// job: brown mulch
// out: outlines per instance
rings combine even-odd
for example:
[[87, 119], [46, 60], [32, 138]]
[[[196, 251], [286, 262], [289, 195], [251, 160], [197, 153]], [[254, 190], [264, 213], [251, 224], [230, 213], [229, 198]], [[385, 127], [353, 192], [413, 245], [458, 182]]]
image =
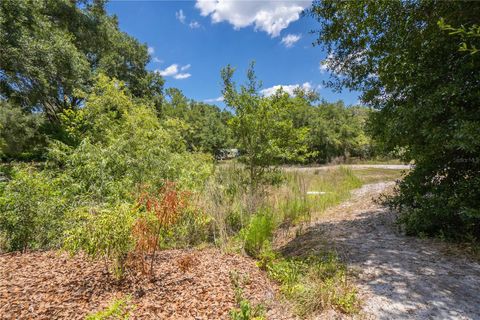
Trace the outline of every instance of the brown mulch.
[[228, 319], [230, 310], [236, 306], [233, 287], [230, 278], [230, 272], [234, 271], [241, 275], [243, 279], [247, 279], [243, 285], [245, 297], [256, 303], [261, 303], [266, 306], [268, 319], [287, 319], [291, 318], [283, 305], [275, 300], [277, 288], [255, 264], [253, 260], [239, 255], [225, 254], [216, 249], [209, 248], [202, 250], [169, 250], [161, 252], [158, 256], [155, 265], [155, 280], [151, 281], [149, 277], [134, 273], [127, 273], [123, 281], [119, 282], [114, 280], [107, 274], [103, 263], [90, 261], [81, 257], [70, 257], [66, 254], [52, 251], [21, 254], [0, 254], [0, 319], [82, 319], [88, 314], [102, 309], [109, 305], [113, 299], [129, 296], [134, 307], [132, 319]]

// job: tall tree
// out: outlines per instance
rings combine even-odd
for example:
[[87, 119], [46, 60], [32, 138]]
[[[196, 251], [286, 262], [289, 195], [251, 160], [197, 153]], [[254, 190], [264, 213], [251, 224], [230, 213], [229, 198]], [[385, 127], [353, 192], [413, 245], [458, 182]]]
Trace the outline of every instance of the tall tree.
[[82, 104], [83, 98], [92, 86], [93, 76], [99, 72], [124, 81], [135, 96], [140, 97], [158, 98], [163, 86], [163, 81], [160, 76], [147, 71], [145, 67], [149, 59], [146, 45], [140, 43], [135, 39], [119, 30], [116, 17], [107, 15], [104, 5], [106, 1], [34, 0], [19, 1], [11, 0], [0, 1], [0, 97], [27, 110], [39, 110], [44, 111], [50, 121], [56, 121], [59, 112], [67, 108], [74, 108]]
[[362, 100], [379, 111], [372, 113], [372, 133], [388, 149], [403, 148], [405, 160], [415, 160], [415, 168], [399, 186], [399, 193], [392, 203], [404, 214], [402, 220], [410, 233], [441, 234], [453, 237], [464, 237], [468, 235], [480, 238], [480, 110], [478, 106], [480, 102], [480, 55], [467, 49], [477, 47], [480, 37], [470, 36], [466, 47], [460, 37], [439, 26], [440, 22], [468, 31], [478, 23], [480, 15], [480, 7], [477, 2], [416, 0], [408, 1], [343, 1], [325, 0], [315, 1], [309, 13], [319, 21], [318, 43], [325, 46], [329, 55], [326, 64], [334, 74], [330, 85], [338, 88], [343, 86], [363, 91]]
[[184, 122], [187, 127], [183, 134], [189, 150], [194, 151], [208, 152], [215, 155], [221, 149], [233, 147], [234, 142], [227, 124], [232, 115], [229, 111], [223, 110], [216, 106], [188, 99], [178, 88], [168, 88], [166, 91], [167, 98], [162, 107], [161, 118], [175, 118]]

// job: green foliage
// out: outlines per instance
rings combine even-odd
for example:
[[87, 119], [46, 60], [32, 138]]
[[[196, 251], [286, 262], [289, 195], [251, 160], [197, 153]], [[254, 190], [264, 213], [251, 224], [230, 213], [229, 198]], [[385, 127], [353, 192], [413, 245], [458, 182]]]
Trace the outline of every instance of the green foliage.
[[468, 28], [463, 25], [457, 28], [450, 25], [446, 23], [444, 18], [440, 18], [438, 22], [438, 26], [443, 30], [448, 31], [450, 35], [455, 35], [461, 37], [462, 41], [459, 47], [459, 51], [463, 52], [467, 52], [473, 55], [479, 52], [478, 43], [480, 39], [480, 25], [476, 24], [471, 24]]
[[[395, 197], [386, 199], [386, 203], [402, 213], [399, 220], [407, 234], [412, 235], [436, 236], [462, 241], [477, 241], [480, 235], [479, 231], [480, 221], [480, 202], [477, 196], [480, 192], [480, 177], [471, 170], [467, 170], [460, 164], [454, 164], [448, 169], [440, 170], [436, 168], [426, 167], [426, 163], [417, 166], [413, 172], [408, 175], [399, 183]], [[444, 176], [437, 176], [437, 172], [445, 172]], [[463, 176], [467, 171], [468, 175]]]
[[38, 157], [46, 143], [45, 138], [41, 131], [44, 120], [41, 115], [24, 112], [19, 107], [13, 107], [8, 103], [4, 101], [0, 101], [0, 159], [26, 159]]
[[355, 289], [348, 281], [346, 266], [340, 262], [337, 256], [333, 253], [329, 253], [324, 255], [313, 256], [301, 259], [279, 259], [271, 262], [267, 267], [267, 271], [270, 277], [277, 281], [281, 284], [281, 289], [287, 298], [293, 302], [298, 315], [304, 317], [313, 313], [333, 307], [346, 314], [356, 314], [359, 310], [359, 303]]
[[[103, 73], [128, 83], [129, 90], [134, 96], [159, 106], [162, 102], [163, 80], [159, 75], [146, 70], [146, 65], [150, 59], [147, 50], [147, 46], [139, 43], [136, 39], [120, 31], [116, 17], [108, 15], [105, 8], [105, 1], [70, 1], [66, 0], [52, 1], [23, 1], [8, 0], [0, 2], [0, 45], [2, 52], [0, 59], [0, 96], [9, 102], [12, 108], [16, 108], [26, 115], [33, 113], [36, 118], [47, 118], [50, 123], [40, 130], [47, 136], [62, 139], [62, 130], [58, 122], [59, 114], [66, 110], [77, 110], [83, 105], [86, 96], [94, 83], [93, 79], [96, 74]], [[26, 116], [19, 120], [20, 136], [15, 139], [27, 141], [31, 138], [31, 132], [37, 130], [36, 122], [24, 121]], [[37, 143], [30, 149], [23, 151], [35, 152], [45, 146]], [[29, 145], [20, 145], [23, 149]]]
[[265, 313], [262, 305], [253, 306], [249, 300], [244, 299], [239, 302], [239, 308], [230, 311], [230, 318], [233, 320], [262, 320], [267, 319], [262, 315]]
[[4, 187], [0, 195], [0, 234], [4, 235], [6, 239], [6, 250], [11, 251], [53, 247], [59, 243], [64, 226], [64, 208], [67, 206], [66, 199], [60, 190], [61, 185], [57, 178], [55, 179], [44, 172], [38, 172], [35, 168], [26, 166], [14, 169], [11, 179]]
[[113, 300], [111, 304], [103, 310], [97, 312], [86, 316], [84, 320], [126, 320], [130, 319], [132, 308], [130, 305], [131, 298], [128, 296], [121, 299], [117, 299]]
[[[152, 106], [138, 103], [121, 83], [99, 74], [95, 86], [82, 109], [65, 111], [60, 117], [69, 144], [53, 140], [49, 146], [46, 166], [42, 172], [30, 174], [26, 172], [15, 176], [6, 185], [2, 198], [4, 207], [2, 228], [12, 240], [9, 250], [24, 250], [27, 246], [38, 248], [57, 246], [63, 230], [58, 226], [71, 225], [79, 231], [74, 233], [78, 240], [74, 251], [81, 248], [97, 257], [105, 256], [112, 260], [121, 260], [131, 243], [127, 235], [131, 221], [127, 219], [117, 219], [117, 215], [126, 215], [125, 203], [134, 204], [136, 190], [141, 186], [146, 186], [156, 191], [166, 180], [175, 181], [181, 190], [199, 191], [212, 170], [211, 157], [187, 152], [182, 139], [178, 137], [175, 123], [170, 123], [168, 127], [159, 121]], [[113, 233], [118, 235], [112, 243], [97, 241], [103, 232], [103, 228], [110, 228]], [[115, 222], [120, 223], [117, 230], [112, 226]], [[65, 221], [63, 212], [70, 213]], [[98, 245], [99, 253], [92, 251]], [[101, 247], [103, 243], [113, 247]], [[101, 219], [102, 223], [97, 223], [96, 218]], [[40, 233], [38, 227], [46, 230]]]
[[244, 298], [243, 293], [243, 289], [242, 287], [248, 279], [243, 278], [236, 272], [230, 272], [230, 279], [234, 289], [235, 298], [238, 308], [232, 309], [230, 312], [230, 318], [233, 320], [265, 320], [265, 310], [262, 304], [253, 305], [249, 300]]
[[[287, 190], [279, 200], [275, 207], [281, 222], [294, 225], [306, 221], [310, 220], [313, 215], [317, 215], [322, 213], [328, 208], [338, 204], [349, 198], [352, 190], [362, 186], [362, 181], [355, 175], [351, 169], [344, 167], [337, 168], [339, 169], [313, 171], [305, 173], [297, 172], [288, 173], [286, 186]], [[311, 192], [311, 194], [306, 193]]]
[[398, 194], [393, 200], [395, 207], [400, 210], [409, 233], [426, 232], [431, 235], [442, 235], [456, 239], [480, 238], [480, 220], [478, 215], [480, 191], [476, 177], [480, 171], [480, 123], [478, 84], [480, 80], [480, 55], [474, 53], [478, 45], [478, 19], [480, 7], [474, 2], [393, 1], [379, 2], [370, 1], [342, 2], [328, 0], [315, 2], [310, 12], [319, 22], [318, 43], [324, 45], [330, 55], [326, 65], [335, 73], [329, 85], [363, 91], [362, 100], [377, 110], [371, 114], [370, 131], [386, 151], [403, 150], [403, 157], [406, 162], [415, 161], [415, 167], [405, 181], [399, 185]]
[[308, 132], [308, 128], [295, 128], [284, 99], [272, 99], [261, 96], [259, 92], [260, 86], [255, 76], [252, 63], [247, 73], [248, 82], [237, 90], [236, 86], [232, 79], [235, 70], [230, 66], [225, 67], [221, 73], [224, 84], [223, 92], [226, 104], [234, 109], [235, 115], [229, 122], [233, 133], [238, 140], [238, 145], [242, 153], [241, 161], [245, 163], [249, 171], [251, 190], [255, 189], [260, 182], [265, 172], [272, 165], [276, 163], [295, 160], [301, 160], [306, 152], [306, 137]]
[[[60, 143], [53, 144], [48, 155], [51, 164], [62, 168], [65, 176], [74, 181], [74, 186], [79, 192], [88, 194], [90, 198], [99, 203], [128, 197], [138, 184], [147, 185], [154, 189], [162, 186], [164, 180], [176, 181], [182, 188], [199, 189], [212, 170], [208, 156], [187, 153], [182, 139], [177, 136], [177, 131], [172, 123], [166, 128], [158, 119], [150, 106], [136, 103], [121, 83], [111, 80], [104, 76], [99, 76], [94, 90], [87, 100], [85, 107], [77, 111], [66, 114], [62, 119], [66, 131], [69, 135], [69, 140], [78, 142], [73, 147]], [[189, 169], [185, 169], [188, 163]]]
[[103, 259], [111, 263], [112, 268], [112, 272], [116, 278], [121, 278], [123, 274], [128, 254], [133, 249], [135, 242], [132, 233], [133, 224], [137, 216], [135, 209], [130, 205], [125, 203], [106, 208], [79, 208], [72, 212], [69, 221], [70, 227], [66, 232], [66, 236], [64, 245], [67, 250], [73, 254], [81, 251], [85, 253], [89, 256], [96, 259]]
[[267, 209], [262, 209], [251, 217], [249, 224], [245, 228], [240, 231], [241, 236], [244, 241], [244, 248], [247, 254], [253, 257], [257, 257], [265, 243], [272, 239], [273, 233], [275, 226], [273, 216]]
[[374, 153], [372, 142], [365, 132], [365, 125], [367, 117], [369, 113], [368, 109], [360, 107], [345, 107], [343, 103], [323, 103], [315, 107], [309, 120], [308, 119], [311, 130], [309, 137], [309, 148], [317, 152], [311, 159], [320, 162], [329, 162], [337, 157], [342, 157], [344, 161], [350, 156], [355, 156], [364, 158], [369, 157]]
[[186, 127], [182, 134], [186, 142], [188, 150], [195, 151], [207, 152], [211, 154], [217, 154], [220, 149], [229, 148], [234, 147], [234, 142], [230, 131], [227, 125], [232, 116], [230, 112], [223, 110], [216, 106], [190, 100], [185, 97], [181, 91], [175, 88], [170, 88], [165, 91], [169, 98], [165, 102], [162, 107], [161, 118], [173, 118], [178, 119], [184, 122]]

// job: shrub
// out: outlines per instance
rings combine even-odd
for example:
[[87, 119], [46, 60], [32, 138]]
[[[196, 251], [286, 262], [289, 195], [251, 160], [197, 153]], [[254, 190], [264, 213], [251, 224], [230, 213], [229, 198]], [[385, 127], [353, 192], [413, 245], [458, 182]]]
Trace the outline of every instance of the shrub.
[[9, 251], [45, 248], [53, 247], [59, 244], [64, 224], [64, 218], [63, 211], [66, 205], [66, 200], [63, 196], [60, 190], [59, 181], [47, 175], [47, 173], [39, 172], [33, 167], [28, 166], [17, 168], [13, 170], [12, 179], [5, 185], [0, 197], [0, 233], [4, 233], [6, 249]]
[[270, 212], [265, 209], [263, 209], [251, 217], [251, 219], [247, 227], [246, 227], [240, 231], [240, 235], [244, 241], [244, 246], [245, 252], [249, 255], [253, 257], [257, 257], [261, 250], [265, 242], [270, 241], [272, 238], [275, 225], [274, 224], [273, 216]]
[[[439, 170], [432, 175], [433, 169], [427, 164], [418, 164], [397, 186], [397, 192], [391, 197], [386, 199], [386, 203], [400, 213], [399, 221], [408, 235], [416, 235], [435, 236], [458, 241], [478, 242], [480, 238], [480, 197], [480, 178], [476, 171], [472, 170], [467, 175], [457, 176], [457, 172], [452, 168]], [[462, 163], [455, 163], [452, 167], [462, 165]]]
[[176, 185], [172, 182], [166, 181], [163, 187], [156, 192], [151, 192], [145, 191], [141, 192], [137, 201], [137, 207], [145, 212], [135, 221], [133, 227], [133, 235], [135, 238], [135, 248], [134, 253], [143, 272], [147, 272], [147, 267], [146, 256], [149, 255], [151, 259], [149, 271], [150, 275], [153, 275], [153, 265], [162, 234], [168, 228], [172, 226], [178, 221], [187, 205], [187, 198], [188, 194], [177, 190]]
[[116, 278], [122, 278], [128, 254], [135, 247], [135, 240], [132, 234], [132, 228], [137, 216], [137, 210], [127, 203], [121, 203], [104, 208], [79, 208], [70, 213], [72, 227], [66, 231], [66, 236], [64, 247], [73, 254], [82, 251], [92, 258], [103, 259], [105, 262], [110, 264], [110, 270]]

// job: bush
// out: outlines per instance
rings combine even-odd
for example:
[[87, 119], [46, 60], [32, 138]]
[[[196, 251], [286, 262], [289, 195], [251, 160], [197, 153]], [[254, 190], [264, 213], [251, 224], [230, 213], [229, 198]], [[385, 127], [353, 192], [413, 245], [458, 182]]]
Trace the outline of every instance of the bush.
[[408, 235], [415, 235], [434, 236], [459, 241], [478, 242], [480, 238], [480, 195], [480, 178], [473, 169], [467, 176], [460, 172], [464, 170], [452, 167], [463, 164], [457, 163], [446, 169], [440, 170], [433, 168], [429, 165], [421, 163], [417, 165], [398, 185], [395, 195], [385, 202], [400, 213], [399, 221]]
[[147, 272], [147, 265], [146, 256], [150, 255], [150, 266], [148, 272], [153, 276], [153, 266], [155, 259], [156, 253], [159, 248], [160, 242], [164, 233], [178, 221], [183, 213], [183, 211], [187, 205], [188, 194], [178, 191], [175, 184], [167, 180], [162, 188], [155, 192], [149, 192], [147, 191], [141, 192], [137, 201], [137, 208], [144, 212], [134, 223], [132, 231], [135, 239], [135, 248], [134, 252], [136, 261], [141, 268], [143, 272]]
[[253, 215], [247, 227], [246, 227], [240, 231], [241, 238], [244, 240], [244, 246], [245, 252], [249, 255], [253, 257], [257, 257], [261, 251], [262, 247], [263, 247], [265, 242], [272, 240], [273, 232], [275, 227], [274, 223], [273, 216], [270, 212], [264, 209], [254, 215]]
[[34, 168], [30, 166], [23, 166], [13, 169], [12, 179], [5, 185], [0, 197], [0, 233], [4, 235], [5, 239], [5, 250], [10, 251], [33, 249], [43, 249], [57, 246], [60, 244], [62, 232], [64, 227], [64, 216], [63, 211], [67, 204], [58, 181], [44, 172], [39, 172]]
[[70, 213], [71, 218], [69, 221], [73, 226], [66, 231], [65, 249], [74, 254], [80, 251], [84, 252], [89, 256], [96, 259], [103, 259], [110, 264], [110, 272], [117, 278], [122, 278], [128, 255], [133, 249], [135, 245], [135, 240], [132, 233], [132, 229], [137, 216], [137, 210], [127, 203], [122, 203], [104, 208], [79, 208]]

